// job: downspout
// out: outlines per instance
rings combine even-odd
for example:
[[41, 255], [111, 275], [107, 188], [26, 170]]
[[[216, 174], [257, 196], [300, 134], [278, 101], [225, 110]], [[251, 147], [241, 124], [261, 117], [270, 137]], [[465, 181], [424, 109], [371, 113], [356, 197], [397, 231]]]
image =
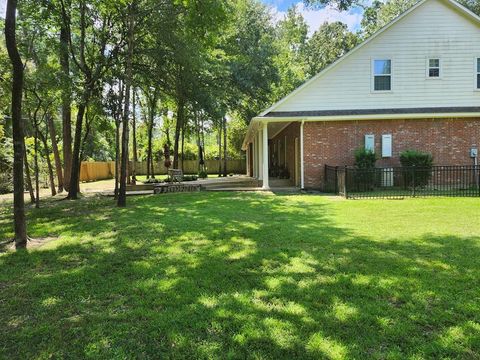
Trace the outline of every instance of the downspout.
[[300, 152], [301, 160], [300, 158], [301, 172], [300, 170], [301, 176], [301, 188], [303, 191], [304, 187], [304, 120], [302, 120], [300, 128]]

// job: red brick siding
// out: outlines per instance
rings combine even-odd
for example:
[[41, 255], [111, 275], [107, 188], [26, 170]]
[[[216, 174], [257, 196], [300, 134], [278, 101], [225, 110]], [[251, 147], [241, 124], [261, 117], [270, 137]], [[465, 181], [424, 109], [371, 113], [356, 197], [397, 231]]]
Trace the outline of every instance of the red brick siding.
[[480, 119], [424, 119], [420, 120], [385, 120], [355, 121], [315, 122], [304, 122], [304, 144], [305, 188], [321, 188], [323, 184], [324, 165], [354, 165], [354, 150], [364, 146], [364, 134], [375, 134], [375, 151], [381, 157], [381, 143], [383, 134], [392, 134], [392, 158], [381, 159], [377, 162], [377, 166], [394, 166], [399, 165], [399, 153], [407, 149], [414, 149], [428, 152], [433, 154], [435, 163], [439, 165], [472, 165], [472, 160], [469, 156], [469, 151], [472, 146], [480, 146]]

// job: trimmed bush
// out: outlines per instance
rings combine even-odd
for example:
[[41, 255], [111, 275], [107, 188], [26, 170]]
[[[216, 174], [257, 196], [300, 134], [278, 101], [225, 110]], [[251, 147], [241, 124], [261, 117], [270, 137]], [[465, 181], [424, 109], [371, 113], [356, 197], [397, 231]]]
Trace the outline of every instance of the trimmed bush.
[[406, 167], [404, 176], [405, 180], [405, 184], [409, 187], [423, 187], [427, 185], [432, 176], [433, 158], [431, 154], [415, 150], [404, 150], [400, 155], [400, 160], [402, 167]]
[[420, 168], [432, 168], [433, 164], [433, 156], [430, 154], [415, 150], [406, 150], [400, 153], [400, 160], [402, 167], [412, 167], [414, 166]]
[[370, 191], [374, 188], [375, 182], [375, 164], [377, 160], [375, 153], [371, 150], [363, 148], [358, 148], [355, 152], [355, 169], [354, 180], [357, 191]]
[[209, 178], [208, 177], [208, 175], [206, 171], [200, 171], [198, 174], [198, 178], [203, 179]]
[[375, 164], [377, 160], [377, 158], [375, 154], [372, 150], [370, 150], [363, 148], [358, 148], [355, 152], [355, 167], [359, 169], [370, 169], [375, 168]]

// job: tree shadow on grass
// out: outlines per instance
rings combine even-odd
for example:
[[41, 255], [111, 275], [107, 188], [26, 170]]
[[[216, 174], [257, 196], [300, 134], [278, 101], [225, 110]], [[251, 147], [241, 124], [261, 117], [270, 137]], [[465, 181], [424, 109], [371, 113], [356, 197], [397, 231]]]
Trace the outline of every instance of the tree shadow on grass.
[[302, 197], [241, 194], [208, 193], [159, 196], [134, 199], [126, 209], [115, 209], [104, 199], [91, 199], [75, 203], [49, 204], [39, 212], [32, 213], [30, 228], [38, 236], [61, 235], [60, 244], [34, 251], [6, 254], [0, 258], [0, 325], [5, 329], [0, 350], [5, 357], [126, 358], [361, 358], [450, 357], [475, 358], [480, 348], [479, 237], [421, 235], [418, 239], [385, 241], [356, 234], [354, 230], [332, 219], [332, 203], [316, 197]]

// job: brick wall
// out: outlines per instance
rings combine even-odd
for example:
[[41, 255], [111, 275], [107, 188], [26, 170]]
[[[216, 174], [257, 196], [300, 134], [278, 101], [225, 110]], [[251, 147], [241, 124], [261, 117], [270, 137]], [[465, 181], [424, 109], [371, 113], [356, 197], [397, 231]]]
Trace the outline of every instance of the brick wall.
[[353, 165], [355, 148], [364, 147], [364, 135], [369, 134], [375, 135], [375, 151], [381, 158], [381, 143], [383, 134], [392, 134], [392, 158], [381, 159], [377, 162], [377, 166], [400, 166], [399, 157], [400, 152], [407, 149], [415, 149], [433, 154], [435, 165], [473, 165], [472, 159], [468, 156], [471, 147], [476, 146], [480, 147], [480, 119], [420, 119], [418, 120], [383, 120], [361, 121], [311, 122], [305, 122], [304, 128], [305, 188], [321, 188], [323, 184], [324, 167], [326, 164], [336, 166]]

